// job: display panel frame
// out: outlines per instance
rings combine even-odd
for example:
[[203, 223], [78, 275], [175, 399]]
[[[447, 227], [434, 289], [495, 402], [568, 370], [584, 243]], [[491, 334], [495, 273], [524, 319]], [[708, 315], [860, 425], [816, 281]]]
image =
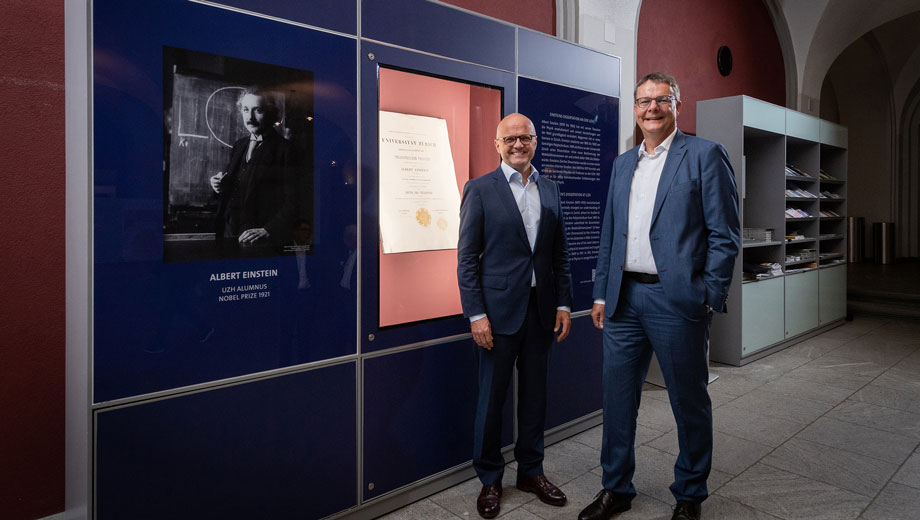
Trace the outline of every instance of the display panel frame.
[[[93, 162], [92, 181], [93, 271], [92, 402], [97, 403], [116, 401], [357, 354], [357, 264], [353, 261], [349, 288], [341, 287], [349, 253], [357, 255], [357, 72], [354, 63], [357, 39], [180, 0], [128, 5], [110, 0], [93, 3]], [[296, 255], [165, 263], [163, 257], [164, 155], [164, 46], [262, 64], [267, 70], [276, 67], [312, 72], [314, 85], [313, 107], [314, 129], [312, 168], [314, 176], [313, 251], [302, 260]]]
[[[513, 111], [516, 88], [513, 74], [489, 68], [457, 62], [363, 41], [361, 54], [362, 98], [362, 149], [362, 310], [361, 352], [373, 352], [388, 348], [441, 340], [469, 333], [469, 321], [458, 313], [381, 327], [380, 308], [385, 302], [380, 296], [381, 262], [378, 208], [378, 177], [379, 151], [375, 145], [379, 138], [378, 113], [381, 108], [379, 93], [379, 69], [384, 68], [423, 74], [427, 76], [500, 89], [503, 93], [501, 104], [501, 116]], [[494, 165], [483, 172], [470, 172], [471, 176], [485, 174], [497, 167], [499, 158], [496, 152]]]

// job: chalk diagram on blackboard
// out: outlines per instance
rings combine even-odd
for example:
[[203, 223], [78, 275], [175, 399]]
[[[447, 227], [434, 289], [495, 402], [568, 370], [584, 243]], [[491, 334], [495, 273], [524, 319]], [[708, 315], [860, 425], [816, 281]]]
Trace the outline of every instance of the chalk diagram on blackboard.
[[[195, 51], [164, 47], [164, 261], [186, 261], [242, 256], [274, 256], [291, 237], [296, 222], [313, 222], [313, 72]], [[269, 108], [271, 122], [266, 125], [264, 145], [260, 144], [248, 174], [241, 171], [240, 161], [248, 141], [257, 131], [247, 127], [240, 103], [244, 96], [258, 93], [260, 102]], [[229, 247], [248, 229], [271, 230], [256, 244], [270, 247]], [[212, 186], [212, 176], [225, 174], [233, 191], [242, 186], [233, 199]]]

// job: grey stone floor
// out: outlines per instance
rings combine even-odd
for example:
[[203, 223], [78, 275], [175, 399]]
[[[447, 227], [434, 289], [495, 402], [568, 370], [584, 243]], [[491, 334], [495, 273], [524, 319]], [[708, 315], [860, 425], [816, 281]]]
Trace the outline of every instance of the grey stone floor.
[[[920, 322], [857, 316], [855, 320], [741, 368], [713, 363], [711, 369], [721, 377], [709, 387], [714, 409], [714, 453], [709, 498], [703, 505], [703, 519], [917, 519], [920, 512]], [[599, 453], [601, 434], [600, 426], [546, 448], [546, 476], [566, 492], [570, 502], [563, 508], [550, 507], [514, 487], [514, 464], [506, 470], [501, 517], [509, 520], [574, 519], [600, 488]], [[615, 519], [669, 519], [673, 502], [669, 489], [677, 446], [675, 425], [664, 389], [648, 386], [644, 392], [637, 431], [637, 468], [634, 482], [639, 493], [630, 510]], [[472, 479], [382, 517], [389, 520], [476, 520], [475, 501], [480, 485]]]

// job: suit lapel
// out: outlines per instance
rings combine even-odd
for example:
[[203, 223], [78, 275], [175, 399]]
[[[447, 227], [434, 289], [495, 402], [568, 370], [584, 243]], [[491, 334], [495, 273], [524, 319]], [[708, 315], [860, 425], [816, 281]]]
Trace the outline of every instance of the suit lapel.
[[520, 213], [512, 191], [506, 178], [500, 166], [497, 170], [492, 173], [492, 178], [495, 185], [495, 189], [500, 200], [500, 204], [508, 214], [511, 219], [517, 223], [515, 232], [524, 243], [530, 248], [529, 240], [528, 240], [522, 217]]
[[548, 214], [550, 212], [549, 207], [550, 202], [555, 200], [555, 198], [549, 187], [549, 183], [542, 179], [536, 183], [540, 198], [540, 222], [535, 242], [534, 250], [536, 250], [536, 244], [540, 243], [541, 239], [545, 234], [545, 230], [549, 223]]
[[614, 197], [615, 211], [615, 222], [619, 221], [625, 224], [628, 220], [629, 198], [632, 182], [638, 159], [638, 146], [626, 153], [630, 154], [620, 162], [619, 170], [616, 172]]
[[678, 130], [668, 151], [668, 155], [659, 180], [651, 221], [651, 226], [654, 226], [655, 221], [660, 211], [679, 166], [686, 152], [685, 148], [686, 144], [684, 134]]

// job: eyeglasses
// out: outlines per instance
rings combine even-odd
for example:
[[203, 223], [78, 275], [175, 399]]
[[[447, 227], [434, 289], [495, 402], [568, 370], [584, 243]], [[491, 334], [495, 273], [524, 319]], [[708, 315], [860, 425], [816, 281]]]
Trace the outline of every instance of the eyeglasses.
[[537, 138], [537, 135], [527, 134], [516, 136], [508, 136], [496, 138], [496, 139], [501, 141], [505, 144], [510, 146], [515, 144], [517, 140], [520, 140], [522, 144], [527, 145]]
[[635, 99], [635, 104], [641, 109], [645, 109], [649, 107], [652, 101], [655, 101], [659, 106], [666, 107], [671, 105], [671, 103], [677, 99], [671, 95], [667, 95], [665, 96], [660, 96], [652, 98], [648, 97], [643, 97]]

